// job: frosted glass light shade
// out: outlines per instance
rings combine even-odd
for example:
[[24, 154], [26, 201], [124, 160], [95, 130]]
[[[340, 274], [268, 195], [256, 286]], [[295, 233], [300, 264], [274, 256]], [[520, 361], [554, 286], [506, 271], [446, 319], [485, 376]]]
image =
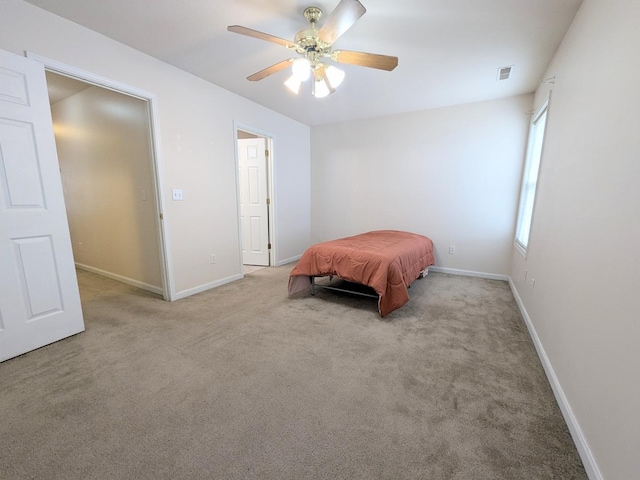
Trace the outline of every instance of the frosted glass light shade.
[[306, 80], [309, 78], [311, 71], [311, 66], [309, 61], [305, 58], [299, 58], [293, 61], [292, 70], [293, 75], [301, 82]]
[[342, 82], [345, 76], [345, 72], [339, 69], [332, 65], [326, 68], [326, 74], [330, 84], [333, 89], [337, 88]]
[[330, 93], [330, 91], [323, 79], [314, 79], [314, 84], [313, 93], [314, 97], [318, 98], [322, 98], [328, 96]]
[[298, 94], [301, 85], [301, 81], [294, 75], [292, 75], [288, 80], [283, 83], [293, 92], [293, 93]]

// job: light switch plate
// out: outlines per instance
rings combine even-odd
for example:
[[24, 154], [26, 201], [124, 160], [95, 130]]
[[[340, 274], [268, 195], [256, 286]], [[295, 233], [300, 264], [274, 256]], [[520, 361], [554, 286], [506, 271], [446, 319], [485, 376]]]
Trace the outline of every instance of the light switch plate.
[[175, 201], [179, 201], [183, 200], [183, 193], [182, 189], [173, 189], [172, 192], [172, 199]]

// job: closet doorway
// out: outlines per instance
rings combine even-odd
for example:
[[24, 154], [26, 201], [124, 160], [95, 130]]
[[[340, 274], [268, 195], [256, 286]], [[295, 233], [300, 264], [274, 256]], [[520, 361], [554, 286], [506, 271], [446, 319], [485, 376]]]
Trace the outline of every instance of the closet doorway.
[[45, 64], [56, 144], [76, 268], [93, 272], [160, 295], [166, 300], [171, 300], [167, 271], [161, 210], [159, 182], [150, 100], [48, 68]]
[[236, 125], [235, 132], [237, 165], [238, 171], [238, 198], [242, 269], [245, 274], [273, 264], [274, 244], [272, 240], [273, 236], [273, 216], [272, 179], [273, 165], [272, 138], [249, 127]]

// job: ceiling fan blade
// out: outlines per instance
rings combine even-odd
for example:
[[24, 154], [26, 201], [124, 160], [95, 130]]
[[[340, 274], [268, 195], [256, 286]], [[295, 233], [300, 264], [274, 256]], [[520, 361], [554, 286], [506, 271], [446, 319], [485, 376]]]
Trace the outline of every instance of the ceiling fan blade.
[[254, 81], [262, 80], [268, 76], [284, 69], [290, 66], [294, 59], [287, 59], [264, 69], [247, 77], [247, 80]]
[[394, 56], [390, 56], [377, 54], [351, 51], [344, 51], [338, 50], [333, 52], [332, 57], [336, 62], [356, 65], [379, 69], [389, 71], [393, 70], [398, 64], [398, 58]]
[[288, 48], [295, 48], [296, 46], [293, 42], [268, 34], [261, 32], [245, 27], [237, 25], [227, 26], [228, 31], [267, 41], [278, 44], [284, 46]]
[[354, 24], [366, 11], [365, 7], [357, 0], [341, 0], [337, 7], [333, 10], [324, 24], [318, 33], [318, 37], [323, 41], [331, 45]]

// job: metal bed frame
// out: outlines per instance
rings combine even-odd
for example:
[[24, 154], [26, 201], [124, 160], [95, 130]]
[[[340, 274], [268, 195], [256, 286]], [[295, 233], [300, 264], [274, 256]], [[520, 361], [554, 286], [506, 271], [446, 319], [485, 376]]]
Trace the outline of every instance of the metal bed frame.
[[[377, 294], [372, 294], [360, 292], [350, 289], [341, 288], [330, 285], [316, 284], [315, 281], [316, 276], [310, 276], [311, 286], [311, 294], [315, 296], [315, 288], [317, 287], [325, 289], [348, 293], [377, 299], [380, 296]], [[333, 279], [334, 275], [329, 275], [329, 284]], [[340, 279], [350, 283], [355, 284], [355, 282], [350, 282], [346, 280]], [[323, 278], [326, 276], [318, 277], [319, 278]], [[341, 277], [336, 276], [337, 279]]]
[[[336, 275], [329, 275], [329, 284], [325, 285], [315, 283], [315, 278], [325, 278], [327, 275], [318, 277], [314, 276], [310, 276], [311, 286], [311, 295], [315, 295], [316, 292], [315, 289], [317, 287], [330, 290], [347, 293], [372, 298], [379, 298], [379, 294], [371, 294], [350, 289], [341, 288], [334, 286], [330, 285], [331, 281], [332, 281], [334, 276], [348, 283], [356, 285], [362, 285], [355, 282], [351, 282], [347, 280], [342, 279]], [[419, 274], [418, 278], [424, 278], [428, 273], [429, 266]], [[409, 284], [407, 288], [412, 287]], [[367, 287], [366, 285], [363, 286]]]

